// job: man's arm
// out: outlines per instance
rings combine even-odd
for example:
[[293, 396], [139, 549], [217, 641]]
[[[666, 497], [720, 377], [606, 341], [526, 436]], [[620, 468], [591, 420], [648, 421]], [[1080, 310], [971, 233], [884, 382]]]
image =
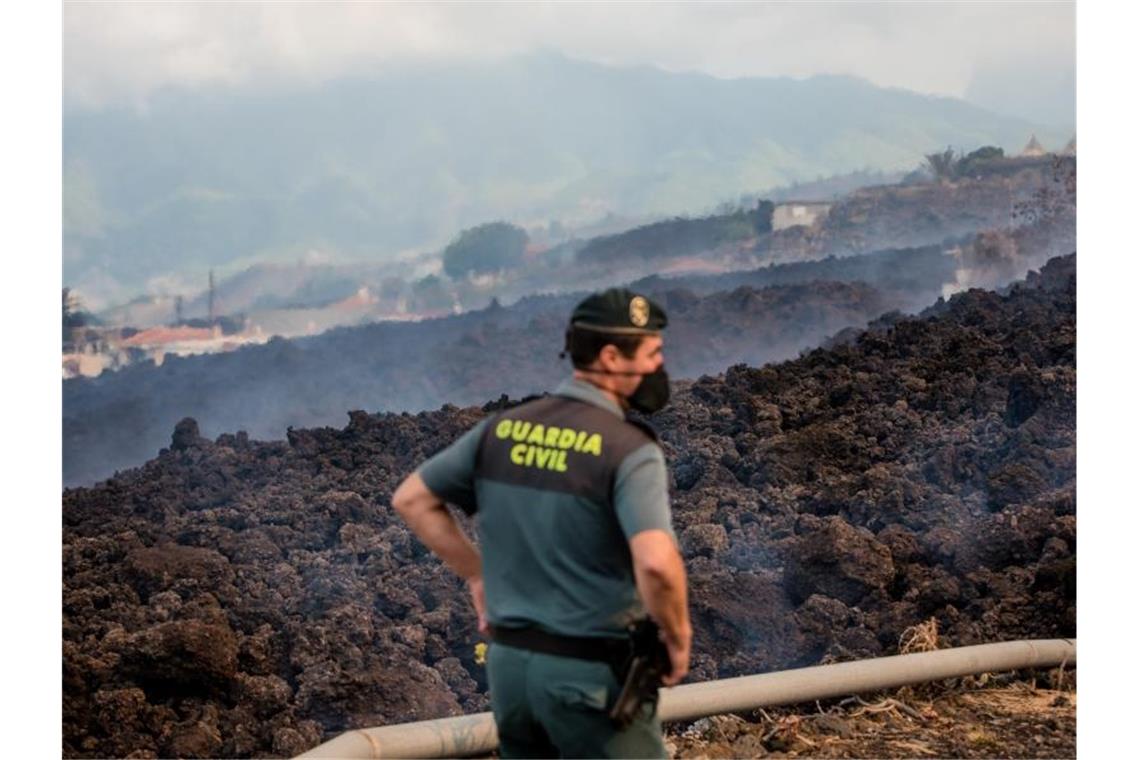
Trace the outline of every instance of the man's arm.
[[635, 582], [646, 609], [659, 626], [671, 660], [672, 672], [662, 680], [667, 687], [678, 683], [688, 673], [692, 633], [687, 604], [686, 572], [672, 530], [668, 491], [668, 480], [663, 452], [657, 444], [649, 443], [629, 455], [619, 467], [615, 480], [614, 496], [618, 520], [629, 543], [634, 566]]
[[443, 502], [426, 485], [418, 472], [414, 472], [401, 483], [392, 497], [393, 506], [405, 521], [410, 529], [428, 549], [441, 558], [446, 565], [468, 583], [477, 612], [480, 632], [487, 632], [480, 554], [459, 526]]
[[682, 559], [670, 534], [662, 530], [652, 529], [638, 532], [629, 541], [633, 561], [636, 584], [648, 612], [659, 626], [671, 660], [672, 671], [662, 679], [665, 686], [672, 686], [681, 681], [687, 673], [689, 666], [692, 632], [688, 609], [686, 575]]

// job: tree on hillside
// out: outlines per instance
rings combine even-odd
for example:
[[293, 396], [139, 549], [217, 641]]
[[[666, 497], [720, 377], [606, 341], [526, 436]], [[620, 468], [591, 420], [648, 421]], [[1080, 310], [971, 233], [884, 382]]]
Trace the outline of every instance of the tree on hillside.
[[459, 236], [446, 247], [443, 253], [444, 270], [449, 277], [456, 279], [471, 274], [486, 274], [514, 268], [521, 262], [529, 237], [522, 228], [500, 221], [481, 225], [462, 231]]
[[953, 149], [948, 147], [945, 151], [937, 152], [925, 155], [927, 166], [936, 179], [943, 180], [948, 180], [953, 179], [956, 173], [956, 163]]
[[75, 330], [93, 324], [95, 320], [91, 314], [82, 310], [80, 300], [70, 288], [64, 287], [62, 291], [62, 339], [65, 344], [71, 341]]
[[757, 201], [756, 207], [753, 213], [755, 231], [759, 234], [767, 233], [772, 231], [772, 219], [775, 207], [774, 203], [768, 200], [761, 199]]
[[[62, 287], [62, 317], [64, 327], [68, 327], [78, 313], [78, 297], [67, 287]], [[69, 326], [79, 326], [73, 324]]]
[[1004, 150], [996, 146], [984, 146], [966, 155], [963, 160], [964, 162], [979, 161], [985, 161], [999, 159], [1004, 157]]
[[1004, 152], [1002, 148], [994, 146], [983, 146], [959, 159], [955, 168], [955, 173], [959, 176], [970, 175], [977, 169], [984, 164], [1004, 158]]

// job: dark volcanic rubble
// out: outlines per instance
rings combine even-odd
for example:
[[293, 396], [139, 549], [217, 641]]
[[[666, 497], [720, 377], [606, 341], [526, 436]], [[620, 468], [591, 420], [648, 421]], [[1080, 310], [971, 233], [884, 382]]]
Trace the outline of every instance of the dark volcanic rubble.
[[[893, 652], [904, 628], [935, 617], [948, 644], [1075, 635], [1075, 256], [1068, 256], [1004, 294], [973, 289], [912, 318], [885, 317], [875, 328], [785, 363], [759, 368], [736, 364], [722, 375], [679, 384], [672, 406], [653, 418], [670, 462], [676, 527], [690, 573], [696, 637], [692, 681]], [[290, 430], [287, 442], [254, 442], [241, 433], [203, 439], [194, 420], [183, 420], [158, 458], [94, 486], [64, 491], [63, 726], [65, 756], [289, 756], [349, 727], [415, 720], [487, 709], [483, 671], [474, 659], [475, 621], [462, 586], [404, 529], [387, 504], [401, 477], [498, 405], [412, 414], [351, 413], [347, 427]]]
[[[890, 320], [849, 343], [811, 352], [799, 360], [762, 368], [732, 367], [721, 377], [703, 377], [654, 421], [663, 434], [676, 482], [676, 522], [697, 586], [707, 576], [714, 591], [693, 596], [698, 625], [695, 676], [709, 678], [814, 661], [821, 657], [871, 656], [891, 652], [904, 628], [934, 616], [950, 643], [967, 644], [1009, 638], [1075, 635], [1075, 255], [1057, 260], [1006, 296], [976, 289], [941, 303], [917, 318]], [[750, 583], [748, 592], [731, 591], [726, 613], [722, 592]], [[736, 598], [764, 600], [739, 610]]]

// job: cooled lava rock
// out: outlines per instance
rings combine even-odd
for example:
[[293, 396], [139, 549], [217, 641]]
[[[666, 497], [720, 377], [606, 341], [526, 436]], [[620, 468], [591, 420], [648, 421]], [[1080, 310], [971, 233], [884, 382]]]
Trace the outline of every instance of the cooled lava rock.
[[[695, 633], [692, 679], [723, 677], [894, 652], [905, 628], [935, 617], [945, 645], [1075, 635], [1075, 256], [1068, 256], [1006, 293], [967, 290], [914, 317], [896, 317], [791, 361], [759, 368], [736, 364], [720, 375], [677, 384], [673, 403], [653, 418], [671, 467], [675, 528], [687, 555]], [[235, 434], [201, 441], [188, 421], [158, 458], [95, 485], [63, 492], [63, 755], [67, 756], [290, 756], [347, 729], [487, 710], [485, 673], [475, 659], [476, 621], [465, 587], [412, 537], [389, 506], [393, 488], [417, 465], [509, 399], [486, 405], [412, 414], [352, 412], [347, 427], [294, 429], [286, 441], [257, 442]]]
[[822, 594], [853, 605], [873, 591], [885, 589], [895, 577], [895, 570], [889, 548], [877, 541], [868, 529], [854, 527], [841, 518], [834, 516], [821, 520], [808, 515], [800, 524], [807, 523], [800, 538], [788, 552], [785, 568], [785, 582], [792, 598], [798, 602], [816, 594]]

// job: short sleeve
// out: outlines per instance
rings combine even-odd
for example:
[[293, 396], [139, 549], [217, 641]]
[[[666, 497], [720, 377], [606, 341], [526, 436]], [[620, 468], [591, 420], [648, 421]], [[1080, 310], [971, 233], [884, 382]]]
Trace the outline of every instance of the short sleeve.
[[460, 507], [468, 515], [474, 514], [476, 508], [474, 482], [474, 473], [478, 449], [487, 420], [482, 420], [450, 445], [423, 463], [417, 470], [429, 490], [442, 500]]
[[676, 540], [671, 523], [671, 513], [668, 494], [668, 482], [664, 455], [659, 445], [654, 442], [645, 444], [626, 456], [617, 470], [614, 486], [614, 502], [618, 521], [627, 540], [644, 530], [655, 529], [663, 530]]

